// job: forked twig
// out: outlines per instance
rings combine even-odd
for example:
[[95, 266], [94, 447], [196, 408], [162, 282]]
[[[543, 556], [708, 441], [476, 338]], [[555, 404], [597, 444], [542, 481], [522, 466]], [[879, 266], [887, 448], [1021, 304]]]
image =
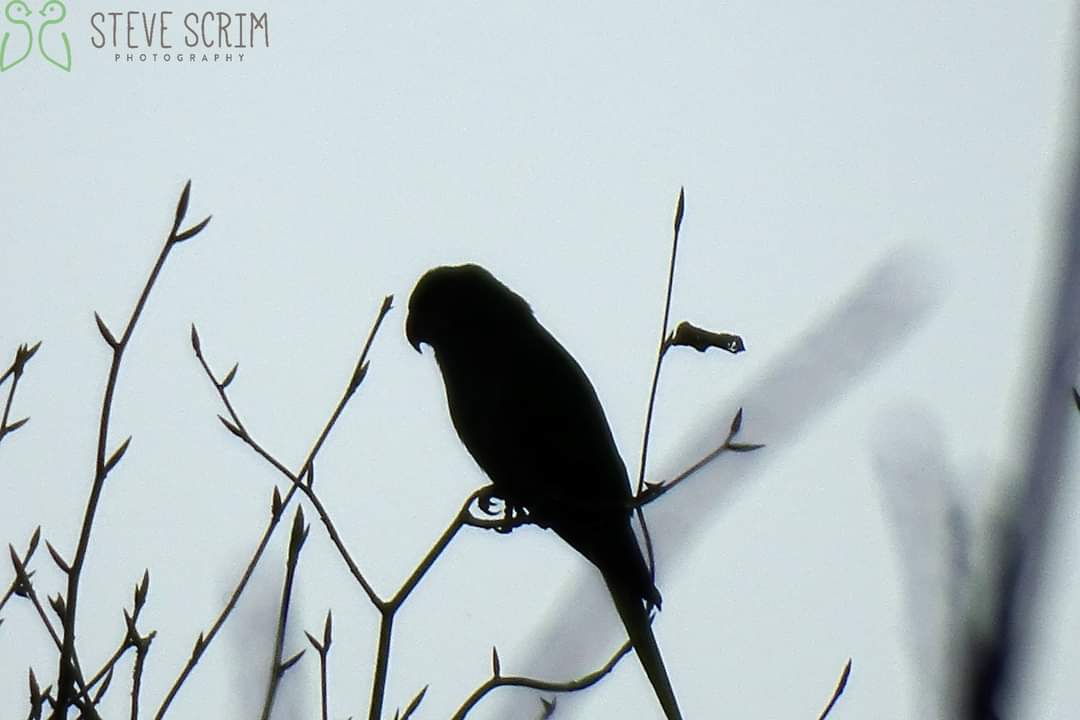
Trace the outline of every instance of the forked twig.
[[0, 386], [10, 377], [12, 380], [0, 419], [0, 442], [7, 435], [17, 430], [29, 421], [28, 416], [9, 424], [10, 413], [18, 384], [27, 363], [40, 348], [41, 340], [32, 346], [21, 344], [16, 350], [15, 358], [9, 367], [0, 377]]
[[[275, 486], [271, 508], [271, 517], [250, 560], [226, 604], [206, 633], [199, 635], [190, 657], [167, 693], [154, 717], [159, 720], [164, 716], [177, 694], [207, 648], [227, 620], [245, 589], [269, 542], [284, 512], [298, 491], [307, 485], [299, 480], [305, 475], [295, 475], [256, 442], [248, 432], [230, 400], [226, 389], [235, 377], [236, 366], [220, 382], [216, 379], [203, 354], [199, 335], [193, 325], [190, 339], [196, 356], [227, 410], [232, 421], [222, 420], [226, 427], [292, 482], [283, 499]], [[316, 454], [366, 374], [370, 349], [383, 320], [390, 308], [391, 298], [386, 298], [365, 342], [347, 388], [319, 435], [303, 465], [307, 476], [311, 475]], [[357, 568], [354, 578], [360, 572]]]
[[319, 655], [320, 673], [320, 694], [321, 720], [328, 720], [329, 716], [328, 689], [328, 655], [332, 642], [332, 613], [328, 610], [324, 625], [322, 639], [317, 639], [309, 633], [305, 632], [306, 637]]
[[518, 687], [547, 692], [576, 692], [593, 686], [612, 671], [621, 659], [627, 655], [633, 648], [632, 644], [628, 639], [611, 657], [605, 664], [595, 671], [574, 680], [561, 682], [540, 680], [519, 676], [502, 676], [498, 655], [493, 649], [492, 675], [474, 690], [453, 715], [451, 720], [463, 720], [472, 709], [490, 692], [500, 687]]
[[327, 510], [313, 489], [313, 465], [316, 455], [349, 401], [364, 379], [368, 368], [367, 356], [376, 333], [392, 306], [392, 296], [387, 296], [384, 300], [345, 391], [298, 472], [293, 472], [257, 442], [247, 429], [228, 396], [227, 387], [235, 375], [235, 366], [221, 382], [216, 380], [202, 352], [200, 339], [194, 325], [192, 329], [192, 345], [208, 377], [214, 383], [219, 395], [229, 414], [229, 420], [219, 416], [225, 427], [289, 480], [293, 488], [302, 492], [309, 500], [318, 513], [335, 547], [346, 563], [351, 573], [376, 607], [381, 601], [353, 559], [331, 519]]
[[645, 490], [635, 498], [634, 505], [640, 507], [653, 502], [672, 490], [684, 481], [726, 452], [750, 452], [763, 448], [765, 444], [754, 444], [735, 442], [734, 439], [741, 429], [743, 411], [741, 407], [734, 416], [727, 436], [722, 444], [668, 481], [653, 485], [647, 484]]
[[371, 701], [369, 707], [369, 720], [380, 720], [385, 696], [385, 689], [388, 673], [393, 623], [396, 613], [439, 557], [445, 550], [463, 526], [473, 524], [470, 508], [484, 490], [480, 489], [470, 494], [452, 521], [431, 547], [428, 552], [410, 575], [388, 601], [381, 601], [377, 606], [380, 612], [380, 623]]

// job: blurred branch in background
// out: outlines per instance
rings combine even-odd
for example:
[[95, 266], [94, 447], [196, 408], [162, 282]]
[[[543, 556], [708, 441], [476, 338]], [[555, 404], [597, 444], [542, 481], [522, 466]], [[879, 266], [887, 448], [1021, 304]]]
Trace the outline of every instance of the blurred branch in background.
[[1048, 265], [1044, 276], [1052, 289], [1046, 301], [1047, 312], [1043, 335], [1032, 348], [1032, 356], [1043, 360], [1041, 375], [1035, 379], [1034, 392], [1025, 395], [1023, 408], [1031, 413], [1027, 457], [1017, 493], [1006, 500], [1000, 530], [998, 563], [993, 576], [983, 579], [977, 592], [989, 592], [996, 599], [987, 622], [976, 616], [969, 618], [968, 636], [969, 652], [963, 715], [970, 720], [986, 720], [1003, 717], [1006, 694], [1015, 690], [1024, 650], [1032, 629], [1032, 612], [1038, 605], [1048, 562], [1052, 535], [1061, 519], [1058, 512], [1064, 479], [1064, 460], [1072, 434], [1066, 422], [1077, 379], [1078, 342], [1080, 338], [1080, 156], [1075, 149], [1060, 244], [1048, 257]]
[[915, 708], [919, 717], [943, 718], [956, 716], [956, 687], [961, 675], [957, 666], [962, 659], [956, 650], [963, 647], [963, 620], [973, 598], [971, 592], [972, 538], [971, 501], [966, 502], [944, 445], [942, 426], [930, 412], [915, 408], [884, 412], [875, 424], [872, 452], [875, 472], [881, 488], [886, 519], [892, 531], [898, 556], [907, 611], [906, 636], [915, 680]]
[[[1056, 517], [1066, 476], [1064, 462], [1070, 439], [1069, 414], [1080, 407], [1076, 389], [1078, 321], [1080, 310], [1080, 220], [1074, 206], [1063, 250], [1064, 262], [1053, 262], [1061, 275], [1048, 303], [1048, 319], [1044, 343], [1035, 346], [1034, 356], [1045, 360], [1034, 405], [1025, 393], [1019, 406], [1030, 414], [1031, 431], [1017, 435], [1031, 438], [1022, 472], [991, 502], [986, 523], [977, 522], [972, 500], [959, 491], [936, 418], [924, 410], [893, 411], [884, 416], [876, 434], [875, 463], [901, 563], [909, 613], [909, 646], [916, 675], [920, 716], [993, 720], [1006, 717], [1022, 691], [1016, 685], [1033, 629], [1033, 610], [1037, 608], [1060, 518]], [[978, 541], [974, 536], [977, 526], [985, 529]], [[977, 549], [985, 551], [979, 562], [974, 559]]]

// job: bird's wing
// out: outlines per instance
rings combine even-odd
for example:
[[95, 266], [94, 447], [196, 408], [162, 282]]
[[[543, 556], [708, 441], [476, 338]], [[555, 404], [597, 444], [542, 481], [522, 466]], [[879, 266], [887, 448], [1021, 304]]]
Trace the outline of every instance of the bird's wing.
[[33, 41], [32, 33], [28, 31], [29, 42], [24, 43], [24, 48], [21, 54], [17, 57], [11, 58], [15, 55], [14, 51], [9, 54], [9, 43], [11, 39], [11, 33], [5, 32], [0, 43], [0, 71], [6, 71], [19, 64], [29, 56], [32, 49]]
[[47, 42], [44, 33], [44, 25], [39, 32], [38, 43], [40, 52], [49, 62], [63, 70], [70, 71], [71, 65], [71, 54], [70, 43], [66, 32], [56, 33], [50, 33], [50, 38]]
[[624, 513], [631, 495], [626, 471], [596, 392], [583, 370], [569, 353], [539, 323], [533, 323], [520, 343], [508, 345], [519, 349], [511, 368], [519, 381], [507, 383], [515, 396], [512, 401], [518, 403], [520, 426], [514, 429], [520, 439], [518, 443], [523, 461], [521, 471], [530, 477], [530, 484], [543, 501], [569, 505], [584, 513], [601, 512], [606, 515], [617, 509]]

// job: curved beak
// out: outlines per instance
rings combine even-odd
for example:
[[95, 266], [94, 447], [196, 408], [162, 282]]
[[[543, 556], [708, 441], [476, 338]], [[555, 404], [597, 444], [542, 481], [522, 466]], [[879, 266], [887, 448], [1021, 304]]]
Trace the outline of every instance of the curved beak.
[[410, 345], [419, 353], [422, 353], [421, 348], [422, 340], [418, 333], [418, 330], [414, 321], [414, 317], [411, 313], [407, 318], [406, 323], [406, 337]]

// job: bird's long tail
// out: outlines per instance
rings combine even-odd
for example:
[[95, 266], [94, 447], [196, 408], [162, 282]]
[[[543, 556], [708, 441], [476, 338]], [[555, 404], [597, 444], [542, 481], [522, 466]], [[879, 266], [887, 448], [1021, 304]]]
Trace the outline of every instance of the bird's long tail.
[[648, 612], [638, 593], [628, 589], [616, 580], [605, 578], [617, 611], [627, 631], [639, 660], [651, 683], [668, 720], [682, 720], [682, 715], [680, 711], [650, 623]]

